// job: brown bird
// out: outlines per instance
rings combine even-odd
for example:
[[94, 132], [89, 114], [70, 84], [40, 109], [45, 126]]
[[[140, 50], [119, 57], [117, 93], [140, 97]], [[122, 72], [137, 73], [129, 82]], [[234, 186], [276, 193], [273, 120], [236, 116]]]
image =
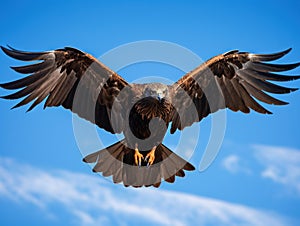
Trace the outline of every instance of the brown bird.
[[221, 109], [228, 108], [234, 111], [249, 113], [251, 109], [260, 113], [267, 114], [272, 114], [257, 102], [260, 101], [268, 104], [283, 105], [288, 104], [273, 97], [266, 93], [282, 94], [291, 92], [297, 89], [283, 87], [270, 82], [275, 81], [281, 82], [299, 79], [300, 76], [289, 76], [273, 73], [291, 70], [298, 67], [300, 63], [288, 64], [271, 64], [265, 62], [277, 60], [287, 54], [291, 49], [272, 54], [253, 54], [236, 50], [221, 54], [212, 58], [185, 75], [173, 85], [166, 85], [158, 83], [140, 84], [129, 84], [119, 75], [107, 67], [91, 55], [69, 47], [46, 52], [25, 52], [10, 48], [0, 47], [7, 55], [18, 60], [27, 61], [40, 61], [36, 63], [24, 66], [12, 67], [18, 73], [31, 75], [15, 81], [2, 84], [0, 86], [6, 89], [19, 91], [1, 98], [14, 99], [25, 98], [12, 108], [16, 108], [32, 102], [28, 112], [45, 99], [44, 107], [61, 106], [68, 109], [105, 130], [112, 133], [124, 133], [124, 139], [104, 149], [86, 156], [83, 160], [88, 163], [95, 163], [93, 172], [102, 172], [103, 176], [112, 176], [113, 182], [135, 187], [148, 186], [159, 187], [162, 179], [173, 184], [176, 176], [181, 177], [186, 176], [184, 170], [195, 170], [193, 166], [166, 147], [162, 142], [170, 124], [170, 132], [174, 133], [177, 129], [182, 130], [186, 127]]

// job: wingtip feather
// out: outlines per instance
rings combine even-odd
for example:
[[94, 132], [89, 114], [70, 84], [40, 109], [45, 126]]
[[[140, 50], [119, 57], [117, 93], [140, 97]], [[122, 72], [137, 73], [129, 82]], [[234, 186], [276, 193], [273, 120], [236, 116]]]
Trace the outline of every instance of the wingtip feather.
[[292, 49], [291, 47], [281, 52], [284, 56], [285, 55], [289, 53]]
[[9, 46], [8, 47], [8, 48], [1, 46], [2, 51], [8, 56], [15, 59], [25, 61], [31, 61], [40, 59], [41, 56], [47, 52], [26, 52], [18, 50], [15, 49]]
[[10, 50], [7, 48], [3, 46], [1, 46], [1, 49], [6, 55], [11, 56], [9, 54]]
[[293, 49], [291, 48], [287, 48], [289, 49], [283, 50], [284, 51], [268, 54], [250, 54], [252, 59], [252, 60], [257, 61], [273, 61], [281, 58], [287, 54]]
[[298, 88], [290, 88], [290, 92], [294, 92], [300, 89]]
[[15, 105], [9, 109], [12, 110], [21, 106], [17, 106], [20, 104], [17, 104]]
[[6, 46], [11, 50], [15, 51], [22, 52], [21, 50], [16, 50], [18, 49], [14, 48], [8, 44]]

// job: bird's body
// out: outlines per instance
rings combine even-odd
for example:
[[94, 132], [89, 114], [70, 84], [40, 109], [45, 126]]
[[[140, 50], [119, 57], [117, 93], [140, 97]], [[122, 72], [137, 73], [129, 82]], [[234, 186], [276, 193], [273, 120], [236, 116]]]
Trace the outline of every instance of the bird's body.
[[195, 170], [192, 165], [163, 145], [163, 140], [169, 126], [171, 134], [200, 121], [208, 115], [224, 108], [249, 114], [251, 108], [259, 113], [268, 114], [272, 113], [258, 103], [260, 101], [268, 104], [281, 105], [288, 104], [267, 94], [272, 93], [282, 94], [291, 92], [297, 89], [283, 87], [269, 82], [274, 81], [282, 82], [300, 78], [300, 76], [287, 76], [276, 73], [297, 68], [300, 64], [272, 64], [264, 62], [276, 60], [288, 53], [291, 49], [273, 54], [255, 54], [234, 50], [214, 57], [199, 66], [171, 85], [156, 83], [141, 84], [127, 83], [123, 78], [90, 55], [70, 47], [47, 52], [25, 52], [10, 48], [1, 47], [6, 54], [16, 59], [26, 61], [42, 61], [35, 64], [17, 67], [11, 67], [17, 72], [31, 75], [18, 80], [0, 85], [4, 88], [13, 90], [20, 89], [15, 93], [2, 97], [8, 99], [25, 98], [13, 108], [22, 106], [34, 101], [28, 110], [31, 110], [45, 99], [44, 107], [62, 106], [110, 133], [124, 133], [124, 139], [102, 150], [93, 153], [85, 157], [84, 161], [88, 163], [96, 163], [93, 172], [102, 172], [103, 176], [112, 176], [114, 182], [136, 187], [147, 186], [159, 186], [162, 179], [171, 183], [175, 181], [175, 176], [184, 177], [184, 170]]
[[[134, 90], [139, 90], [140, 93], [134, 93], [137, 99], [133, 98], [130, 102], [131, 107], [129, 113], [129, 128], [124, 131], [125, 139], [134, 144], [135, 144], [135, 140], [140, 140], [139, 147], [143, 147], [143, 143], [148, 143], [154, 146], [161, 144], [167, 130], [169, 124], [172, 106], [166, 97], [159, 93], [163, 91], [159, 88], [164, 88], [164, 90], [168, 91], [169, 87], [163, 84], [157, 83], [151, 83], [149, 84], [132, 84]], [[150, 142], [144, 142], [145, 139], [150, 139]], [[142, 148], [142, 150], [146, 148]]]

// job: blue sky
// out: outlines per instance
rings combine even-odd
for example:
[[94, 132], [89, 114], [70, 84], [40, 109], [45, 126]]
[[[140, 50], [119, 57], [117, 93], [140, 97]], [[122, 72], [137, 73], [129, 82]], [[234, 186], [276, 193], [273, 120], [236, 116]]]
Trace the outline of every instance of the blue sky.
[[[0, 168], [0, 225], [7, 225], [116, 225], [170, 225], [276, 225], [296, 225], [300, 223], [300, 144], [299, 135], [300, 91], [280, 97], [290, 105], [282, 107], [266, 106], [275, 114], [271, 115], [260, 115], [253, 112], [249, 115], [226, 111], [226, 132], [219, 154], [210, 167], [203, 172], [195, 171], [171, 184], [163, 183], [160, 189], [126, 189], [92, 173], [90, 167], [84, 164], [73, 133], [72, 114], [62, 108], [51, 108], [44, 111], [41, 106], [29, 113], [25, 113], [26, 109], [9, 110], [16, 102], [0, 100], [1, 117]], [[18, 49], [42, 51], [69, 46], [78, 48], [98, 57], [121, 45], [142, 40], [158, 40], [175, 43], [192, 51], [204, 60], [235, 48], [244, 51], [268, 53], [292, 47], [293, 51], [278, 62], [300, 62], [300, 20], [299, 15], [300, 3], [296, 1], [229, 1], [192, 1], [188, 2], [164, 1], [165, 3], [132, 1], [128, 2], [114, 1], [103, 3], [99, 1], [10, 1], [1, 3], [0, 27], [1, 31], [0, 45], [8, 44]], [[144, 76], [161, 76], [173, 81], [179, 79], [184, 72], [168, 65], [153, 63], [133, 64], [117, 72], [130, 82]], [[198, 167], [210, 133], [211, 116], [201, 122], [199, 143], [190, 161]], [[8, 67], [21, 64], [0, 53], [1, 83], [21, 77]], [[100, 137], [109, 145], [114, 139], [108, 134], [99, 130]], [[300, 81], [286, 83], [293, 87], [300, 87]], [[168, 136], [169, 145], [176, 144], [176, 139]], [[296, 69], [290, 74], [300, 74], [300, 69]], [[6, 90], [1, 90], [0, 95], [6, 94]]]

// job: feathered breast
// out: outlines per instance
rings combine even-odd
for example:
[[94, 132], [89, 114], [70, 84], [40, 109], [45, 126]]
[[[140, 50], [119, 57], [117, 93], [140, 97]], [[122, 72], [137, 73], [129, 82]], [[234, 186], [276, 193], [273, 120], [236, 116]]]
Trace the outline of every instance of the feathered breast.
[[172, 106], [167, 100], [163, 99], [159, 101], [159, 100], [152, 97], [145, 97], [136, 102], [135, 106], [134, 104], [134, 109], [135, 109], [137, 113], [141, 115], [142, 119], [151, 119], [156, 117], [161, 118], [165, 121], [169, 123], [169, 119], [172, 108]]

